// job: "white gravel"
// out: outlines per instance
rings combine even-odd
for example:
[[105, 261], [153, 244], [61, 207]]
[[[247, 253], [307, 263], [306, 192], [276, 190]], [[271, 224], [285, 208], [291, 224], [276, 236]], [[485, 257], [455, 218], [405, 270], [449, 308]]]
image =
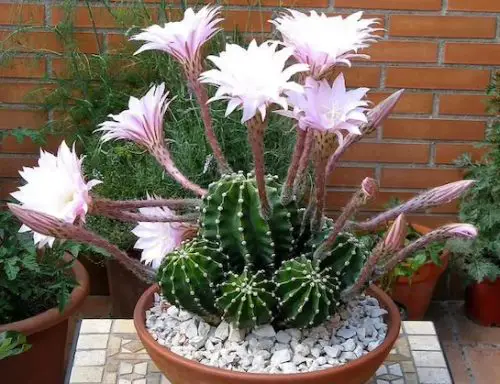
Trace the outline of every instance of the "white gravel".
[[165, 301], [157, 300], [154, 307], [147, 311], [146, 327], [158, 343], [169, 348], [172, 352], [206, 365], [238, 371], [261, 373], [280, 373], [290, 374], [325, 369], [341, 365], [358, 358], [379, 346], [386, 337], [387, 327], [382, 316], [388, 312], [379, 307], [378, 301], [370, 296], [351, 303], [337, 316], [323, 325], [308, 329], [293, 329], [275, 330], [273, 326], [268, 324], [249, 330], [240, 330], [225, 322], [220, 323], [217, 327], [210, 326], [197, 316], [173, 306], [166, 308]]

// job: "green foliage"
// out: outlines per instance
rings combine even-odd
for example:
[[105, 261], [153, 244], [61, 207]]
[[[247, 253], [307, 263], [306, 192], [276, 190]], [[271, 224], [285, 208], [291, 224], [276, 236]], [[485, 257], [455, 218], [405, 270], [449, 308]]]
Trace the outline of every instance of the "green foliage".
[[12, 331], [5, 331], [0, 333], [0, 360], [23, 353], [31, 348], [31, 345], [27, 344], [26, 337], [22, 334], [18, 332]]
[[63, 256], [70, 245], [60, 246], [46, 249], [43, 255], [38, 255], [30, 233], [18, 233], [20, 224], [5, 210], [0, 214], [0, 324], [8, 323], [25, 319], [56, 306], [62, 311], [67, 303], [71, 292], [76, 284], [71, 272], [72, 261], [63, 261]]
[[365, 262], [368, 250], [366, 242], [349, 233], [340, 233], [332, 249], [321, 262], [312, 259], [313, 250], [326, 237], [332, 221], [327, 220], [323, 231], [317, 234], [306, 231], [300, 237], [293, 234], [300, 233], [301, 213], [295, 201], [284, 207], [278, 198], [282, 187], [273, 176], [266, 176], [267, 193], [272, 211], [267, 219], [261, 214], [255, 176], [241, 172], [224, 176], [218, 181], [210, 184], [207, 195], [202, 199], [199, 237], [166, 256], [159, 270], [158, 276], [163, 294], [169, 301], [208, 319], [223, 318], [234, 323], [238, 327], [251, 327], [273, 321], [279, 325], [302, 327], [317, 325], [325, 321], [339, 309], [341, 291], [353, 284]]
[[488, 129], [484, 145], [488, 147], [489, 151], [480, 162], [473, 162], [469, 156], [464, 156], [458, 161], [459, 165], [467, 167], [467, 178], [476, 180], [476, 184], [472, 187], [470, 191], [463, 199], [460, 206], [460, 216], [461, 220], [475, 225], [479, 231], [478, 237], [472, 242], [451, 242], [452, 249], [459, 256], [455, 258], [456, 266], [472, 281], [480, 282], [487, 278], [493, 281], [500, 276], [500, 140], [500, 71], [495, 76], [495, 82], [489, 87], [488, 92], [491, 98], [487, 109], [495, 116]]

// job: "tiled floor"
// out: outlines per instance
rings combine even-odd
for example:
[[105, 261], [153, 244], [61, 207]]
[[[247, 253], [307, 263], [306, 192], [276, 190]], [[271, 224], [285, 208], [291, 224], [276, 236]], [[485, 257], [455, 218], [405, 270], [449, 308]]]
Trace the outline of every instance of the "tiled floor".
[[500, 328], [479, 326], [471, 321], [464, 315], [463, 302], [457, 301], [450, 301], [446, 302], [433, 302], [426, 318], [433, 321], [447, 358], [456, 384], [491, 384], [500, 382]]
[[[500, 328], [488, 328], [477, 325], [466, 318], [463, 311], [463, 303], [458, 301], [450, 301], [446, 302], [433, 302], [425, 320], [433, 321], [447, 358], [456, 384], [491, 384], [499, 382], [500, 372]], [[79, 314], [80, 318], [108, 318], [110, 313], [110, 303], [107, 296], [90, 296]]]

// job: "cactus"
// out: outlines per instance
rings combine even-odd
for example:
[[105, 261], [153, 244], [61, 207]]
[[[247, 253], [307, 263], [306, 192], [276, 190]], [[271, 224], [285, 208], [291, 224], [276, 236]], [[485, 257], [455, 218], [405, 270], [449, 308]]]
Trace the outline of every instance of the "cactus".
[[255, 175], [239, 173], [225, 175], [217, 182], [211, 184], [200, 208], [200, 230], [197, 238], [184, 244], [177, 250], [167, 255], [159, 272], [162, 291], [169, 301], [203, 316], [218, 316], [234, 323], [238, 327], [250, 327], [271, 322], [297, 327], [313, 326], [323, 322], [336, 312], [341, 303], [341, 291], [354, 282], [362, 267], [368, 251], [364, 243], [348, 232], [339, 234], [333, 247], [322, 260], [313, 260], [313, 253], [328, 236], [333, 226], [333, 220], [325, 218], [323, 229], [318, 233], [312, 232], [308, 224], [300, 234], [304, 209], [298, 209], [294, 200], [284, 205], [280, 200], [281, 185], [271, 176], [266, 176], [266, 190], [271, 210], [267, 219], [261, 214]]

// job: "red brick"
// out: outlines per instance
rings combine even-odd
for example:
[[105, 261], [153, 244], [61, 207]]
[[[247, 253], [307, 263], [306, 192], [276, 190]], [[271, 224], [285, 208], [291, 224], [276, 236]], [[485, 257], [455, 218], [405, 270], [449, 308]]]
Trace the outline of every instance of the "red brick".
[[472, 157], [473, 161], [481, 160], [482, 156], [489, 150], [485, 147], [480, 148], [474, 145], [470, 144], [450, 144], [448, 143], [444, 144], [438, 143], [436, 146], [435, 162], [439, 164], [452, 164], [460, 157], [464, 154], [467, 153]]
[[500, 44], [482, 44], [460, 43], [447, 43], [445, 47], [445, 55], [444, 57], [445, 63], [456, 64], [500, 65]]
[[473, 38], [493, 38], [496, 34], [496, 19], [492, 17], [447, 16], [427, 16], [405, 15], [392, 15], [389, 33], [392, 36], [432, 37]]
[[[13, 179], [1, 178], [0, 181], [0, 200], [8, 200], [11, 198], [10, 193], [16, 191], [19, 186], [19, 180], [17, 179]], [[1, 207], [0, 210], [1, 212]]]
[[441, 10], [441, 0], [335, 0], [335, 7], [344, 8], [378, 9], [401, 10]]
[[16, 83], [4, 83], [0, 85], [1, 92], [0, 93], [0, 103], [28, 103], [26, 104], [38, 103], [51, 91], [55, 89], [55, 85], [51, 84]]
[[500, 12], [500, 2], [493, 0], [449, 0], [448, 5], [448, 11], [461, 11], [484, 12]]
[[24, 158], [12, 157], [2, 157], [0, 160], [0, 177], [16, 177], [20, 174], [17, 173], [25, 166], [31, 167], [35, 165], [38, 159], [32, 158], [28, 158], [22, 157]]
[[[433, 109], [433, 95], [430, 93], [411, 93], [405, 92], [394, 109], [394, 113], [410, 113], [427, 114], [431, 114]], [[377, 104], [390, 95], [392, 93], [386, 92], [378, 92], [374, 93], [368, 93], [368, 99]]]
[[490, 71], [486, 70], [461, 69], [449, 68], [397, 68], [393, 67], [387, 69], [387, 78], [386, 87], [403, 88], [438, 89], [475, 90], [484, 90], [488, 86], [490, 79]]
[[11, 58], [0, 66], [0, 77], [9, 78], [39, 78], [44, 76], [46, 72], [46, 62], [45, 58], [37, 58], [19, 57]]
[[[132, 44], [125, 35], [122, 34], [110, 33], [108, 34], [107, 35], [107, 47], [108, 51], [115, 50], [120, 50], [127, 46], [129, 46]], [[135, 43], [138, 47], [142, 44], [138, 43]]]
[[482, 121], [454, 120], [428, 119], [399, 119], [395, 118], [386, 120], [383, 125], [383, 132], [384, 138], [399, 139], [452, 140], [475, 140], [479, 141], [484, 139], [486, 123]]
[[[74, 11], [73, 23], [75, 27], [91, 28], [93, 27], [92, 18], [98, 28], [113, 28], [120, 27], [116, 20], [107, 8], [92, 6], [90, 15], [89, 10], [86, 6], [84, 7], [77, 7]], [[64, 21], [66, 12], [63, 7], [52, 7], [52, 25], [56, 25]], [[114, 8], [113, 9], [119, 12], [120, 8]]]
[[12, 136], [8, 136], [3, 138], [0, 142], [0, 152], [7, 153], [17, 153], [19, 154], [38, 153], [41, 147], [46, 150], [50, 152], [56, 152], [58, 147], [61, 142], [62, 138], [52, 136], [48, 138], [46, 143], [41, 146], [35, 143], [29, 138], [25, 138], [22, 142], [18, 142], [16, 138]]
[[375, 178], [375, 170], [372, 168], [353, 168], [341, 167], [334, 170], [328, 179], [328, 184], [334, 186], [340, 186], [344, 187], [349, 186], [359, 186], [361, 182], [365, 177]]
[[420, 168], [422, 169], [410, 168], [399, 169], [393, 168], [383, 168], [381, 175], [381, 188], [427, 188], [442, 185], [454, 181], [462, 179], [462, 170], [456, 169], [440, 169]]
[[394, 41], [380, 41], [369, 48], [360, 52], [370, 55], [371, 61], [380, 62], [405, 62], [428, 63], [437, 62], [437, 58], [438, 46], [436, 42]]
[[27, 4], [22, 3], [18, 4], [0, 4], [0, 24], [5, 25], [23, 25], [40, 26], [44, 24], [45, 18], [45, 9], [44, 5], [38, 4]]
[[380, 68], [370, 67], [355, 67], [351, 68], [343, 68], [342, 71], [345, 75], [346, 81], [347, 86], [352, 87], [358, 87], [362, 86], [367, 87], [378, 87], [380, 83]]
[[246, 11], [226, 10], [222, 12], [224, 19], [222, 25], [225, 30], [237, 30], [241, 32], [271, 32], [271, 24], [267, 21], [272, 18], [272, 12], [266, 11]]
[[7, 109], [0, 109], [0, 130], [11, 129], [19, 128], [19, 127], [36, 129], [42, 127], [47, 121], [48, 117], [46, 111], [19, 110]]
[[453, 223], [459, 220], [456, 215], [439, 215], [417, 214], [412, 214], [407, 216], [407, 220], [410, 222], [415, 223], [431, 228], [436, 228], [445, 224]]
[[[63, 46], [55, 33], [51, 32], [20, 32], [9, 36], [9, 32], [5, 31], [0, 31], [0, 40], [7, 39], [4, 48], [7, 49], [11, 49], [20, 52], [31, 52], [35, 51], [40, 52], [63, 52]], [[93, 33], [84, 33], [76, 32], [74, 36], [79, 50], [84, 53], [99, 53], [97, 38], [99, 38], [102, 46], [103, 36], [99, 34], [97, 36]]]
[[347, 150], [341, 161], [348, 161], [371, 162], [399, 163], [426, 163], [429, 158], [429, 146], [426, 144], [400, 144], [378, 143], [357, 143]]
[[220, 4], [229, 5], [256, 6], [285, 7], [289, 7], [298, 8], [302, 7], [313, 8], [326, 8], [329, 4], [329, 0], [223, 0]]
[[456, 115], [487, 115], [486, 108], [488, 99], [486, 95], [474, 95], [452, 94], [446, 94], [444, 95], [440, 95], [439, 110], [439, 114]]

